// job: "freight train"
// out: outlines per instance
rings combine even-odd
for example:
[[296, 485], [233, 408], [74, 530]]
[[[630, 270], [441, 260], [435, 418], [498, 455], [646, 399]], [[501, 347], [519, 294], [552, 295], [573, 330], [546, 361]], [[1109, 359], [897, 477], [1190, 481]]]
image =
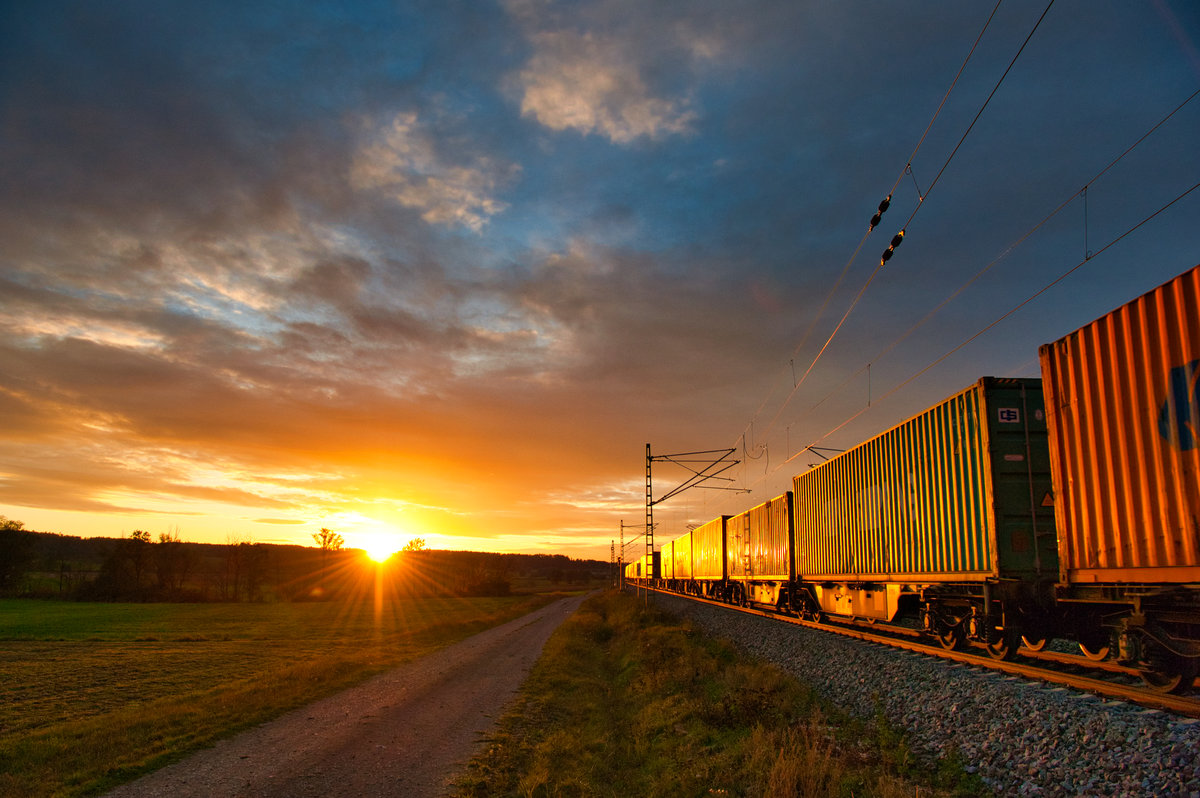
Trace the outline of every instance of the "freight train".
[[916, 626], [951, 650], [978, 644], [995, 658], [1010, 659], [1021, 645], [1038, 651], [1054, 637], [1074, 641], [1091, 660], [1113, 659], [1138, 670], [1148, 685], [1165, 692], [1187, 692], [1200, 669], [1200, 270], [1199, 266], [1040, 350], [1042, 379], [987, 378], [878, 436], [794, 477], [791, 490], [738, 514], [715, 518], [625, 566], [628, 581], [737, 604], [763, 606], [812, 620], [837, 619]]

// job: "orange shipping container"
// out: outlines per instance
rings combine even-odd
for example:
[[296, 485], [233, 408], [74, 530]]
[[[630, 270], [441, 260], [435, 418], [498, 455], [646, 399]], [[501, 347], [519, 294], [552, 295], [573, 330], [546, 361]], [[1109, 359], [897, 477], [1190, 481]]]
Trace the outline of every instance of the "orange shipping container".
[[1071, 583], [1163, 583], [1200, 582], [1200, 265], [1071, 334], [1040, 349], [1050, 441], [1062, 580]]

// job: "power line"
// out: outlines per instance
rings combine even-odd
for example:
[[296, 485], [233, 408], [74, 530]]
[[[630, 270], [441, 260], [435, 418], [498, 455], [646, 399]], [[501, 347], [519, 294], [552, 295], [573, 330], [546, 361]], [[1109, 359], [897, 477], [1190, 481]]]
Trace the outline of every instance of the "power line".
[[[1146, 132], [1119, 154], [1084, 184], [1083, 188], [1073, 194], [1061, 203], [1042, 219], [1005, 248], [1002, 252], [993, 259], [908, 330], [881, 351], [865, 365], [844, 380], [824, 397], [814, 405], [813, 409], [818, 407], [859, 376], [873, 363], [877, 362], [888, 354], [936, 315], [949, 304], [956, 299], [968, 288], [977, 281], [1062, 211], [1072, 202], [1081, 196], [1086, 198], [1086, 191], [1116, 165], [1126, 157], [1200, 94], [1198, 89], [1181, 102], [1150, 128]], [[853, 308], [882, 267], [882, 263], [875, 269], [867, 282], [859, 292], [851, 306], [821, 351], [800, 380], [795, 383], [792, 390], [766, 428], [763, 437], [767, 436], [773, 429], [800, 386], [816, 364], [834, 336]], [[899, 386], [879, 397], [876, 401], [882, 400], [888, 397], [893, 393], [911, 382], [998, 324], [1054, 285], [1053, 283], [1004, 316], [945, 355]], [[1084, 262], [1104, 251], [1143, 225], [1181, 199], [1194, 189], [1190, 189], [1150, 216], [1144, 219], [1121, 236], [1108, 243], [1104, 248], [1095, 252], [1085, 251]], [[779, 468], [793, 460], [812, 447], [808, 447], [793, 454], [788, 453], [785, 460], [753, 483], [755, 486], [779, 470]], [[818, 442], [826, 438], [866, 412], [869, 407], [860, 411], [845, 422], [824, 435]], [[1044, 18], [1050, 7], [1048, 5], [1037, 24], [1021, 46], [1022, 51]], [[1016, 59], [1015, 57], [1004, 74], [1007, 75]], [[978, 120], [980, 114], [977, 114], [971, 126]], [[938, 175], [938, 179], [945, 170], [945, 165]], [[993, 95], [1000, 84], [998, 82], [992, 93]], [[1064, 279], [1072, 272], [1068, 272], [1060, 279]], [[1079, 263], [1072, 271], [1079, 268], [1083, 263]]]
[[902, 237], [905, 231], [921, 208], [923, 204], [950, 164], [1006, 78], [1054, 4], [1054, 0], [1050, 1], [1001, 76], [950, 154], [935, 176], [928, 189], [919, 198], [918, 202], [898, 235]]
[[[1028, 305], [1100, 255], [1142, 227], [1199, 188], [1200, 182], [1198, 182], [1134, 225], [1110, 241], [1094, 253], [1079, 262], [973, 335], [957, 345], [881, 396], [880, 400], [887, 398], [899, 391]], [[870, 407], [864, 407], [824, 435], [807, 448], [811, 448], [864, 414]], [[780, 464], [780, 468], [798, 456], [799, 452]]]
[[[1117, 164], [1126, 157], [1200, 94], [1198, 89], [1180, 103], [1085, 183], [1083, 188], [1066, 199], [1019, 237], [907, 331], [882, 350], [867, 364], [850, 376], [814, 405], [813, 409], [821, 405], [869, 367], [894, 349], [1002, 260], [1044, 226], [1077, 198], [1086, 195], [1086, 191]], [[1077, 271], [1097, 256], [1111, 248], [1199, 188], [1198, 182], [1094, 252], [1087, 252], [1081, 261], [985, 327], [876, 399], [875, 403], [890, 397], [1007, 319]], [[869, 404], [826, 433], [812, 444], [792, 454], [754, 483], [759, 484], [804, 452], [812, 450], [820, 443], [858, 418], [870, 409]]]
[[[788, 364], [792, 366], [793, 386], [769, 424], [764, 435], [769, 433], [799, 388], [805, 381], [820, 360], [867, 290], [873, 282], [879, 271], [903, 238], [904, 229], [894, 236], [885, 257], [875, 269], [858, 292], [841, 318], [801, 377], [797, 381], [794, 371], [794, 359], [807, 343], [816, 325], [823, 316], [834, 296], [839, 289], [869, 236], [890, 206], [892, 197], [906, 173], [911, 173], [911, 165], [921, 148], [969, 62], [972, 58], [1001, 5], [1004, 0], [998, 0], [977, 36], [938, 106], [888, 194], [880, 204], [875, 215], [871, 218], [868, 229], [843, 267], [842, 271], [827, 295], [821, 307], [793, 352]], [[745, 442], [747, 433], [752, 427], [753, 421], [763, 410], [774, 394], [773, 389], [763, 401], [740, 437]], [[1015, 56], [1004, 74], [1008, 74], [1016, 60]], [[999, 87], [999, 82], [989, 96], [988, 102]], [[1022, 50], [1032, 36], [1032, 31], [1022, 46]], [[970, 131], [969, 127], [963, 141]], [[981, 108], [976, 120], [982, 112]]]
[[[890, 204], [892, 196], [905, 174], [911, 174], [911, 163], [971, 57], [969, 53], [967, 58], [906, 165], [879, 209], [813, 322], [796, 348], [788, 365], [792, 372], [792, 389], [760, 437], [766, 441], [785, 410], [888, 258], [884, 257], [863, 286], [829, 338], [801, 378], [796, 378], [794, 357], [806, 343], [817, 321], [823, 314], [869, 235]], [[1086, 198], [1088, 189], [1200, 94], [1199, 89], [1173, 109], [1097, 173], [1080, 189], [1023, 234], [906, 332], [882, 350], [872, 362], [884, 357], [1010, 254], [1078, 197]], [[1114, 246], [1200, 187], [1197, 183], [1094, 252], [1085, 251], [1084, 259], [976, 333], [876, 399], [876, 403], [890, 397], [1013, 315], [1077, 271], [1093, 258]], [[919, 201], [888, 252], [894, 252], [907, 228], [934, 187], [939, 181], [1053, 6], [1050, 1], [926, 191], [922, 194], [918, 186]], [[788, 446], [784, 460], [772, 469], [769, 465], [763, 476], [747, 487], [757, 486], [801, 454], [819, 447], [817, 445], [865, 413], [869, 405], [826, 433], [811, 445], [793, 454]], [[741, 436], [745, 446], [746, 436], [774, 393], [772, 389]], [[818, 406], [871, 366], [870, 362], [818, 402]], [[987, 27], [986, 23], [970, 52], [973, 53]], [[988, 20], [989, 24], [999, 8], [999, 1]], [[766, 452], [766, 442], [755, 449]]]
[[[820, 406], [870, 367], [871, 363], [878, 362], [929, 321], [1023, 243], [1055, 217], [1076, 199], [1085, 195], [1089, 188], [1200, 94], [1198, 89], [1168, 113], [1145, 133], [1084, 184], [1083, 188], [1065, 200], [1043, 218], [1015, 240], [903, 334], [897, 338], [815, 404], [812, 409]], [[1085, 252], [1085, 260], [1099, 253]]]
[[[951, 83], [951, 84], [913, 151], [910, 155], [905, 166], [901, 171], [891, 189], [885, 202], [890, 204], [890, 199], [902, 180], [905, 174], [911, 174], [911, 165], [961, 76], [1000, 7], [1004, 0], [998, 0], [992, 11]], [[886, 205], [881, 204], [879, 211], [872, 219], [871, 230], [875, 227], [887, 209]]]
[[[917, 145], [913, 148], [912, 153], [908, 158], [905, 168], [900, 170], [899, 176], [896, 176], [896, 180], [892, 186], [892, 191], [888, 191], [888, 196], [884, 197], [875, 215], [871, 217], [869, 227], [858, 242], [858, 246], [854, 247], [854, 250], [846, 261], [845, 265], [841, 269], [841, 273], [830, 289], [823, 301], [820, 308], [809, 324], [809, 329], [804, 331], [804, 335], [800, 339], [793, 350], [791, 358], [788, 362], [792, 369], [792, 390], [784, 402], [784, 407], [787, 407], [787, 402], [791, 400], [791, 395], [799, 388], [799, 384], [804, 382], [804, 377], [797, 382], [794, 364], [796, 357], [808, 342], [817, 324], [821, 319], [841, 286], [841, 283], [846, 280], [846, 276], [850, 270], [851, 266], [858, 257], [858, 253], [862, 251], [867, 239], [880, 221], [884, 214], [892, 203], [892, 197], [904, 176], [911, 169], [913, 158], [916, 158], [918, 153], [924, 144], [938, 117], [942, 114], [942, 109], [946, 104], [959, 81], [968, 64], [970, 64], [972, 57], [978, 48], [980, 42], [991, 24], [991, 20], [996, 17], [996, 12], [1000, 11], [1000, 7], [1004, 0], [997, 0], [988, 17], [979, 32], [967, 53], [966, 58], [962, 59], [962, 63], [959, 67], [959, 71], [954, 74], [954, 79], [950, 80], [950, 84], [946, 92], [942, 97], [942, 101], [937, 104], [937, 108], [929, 120], [929, 124], [925, 126], [925, 130], [917, 141]], [[769, 392], [751, 418], [750, 423], [743, 429], [741, 437], [744, 445], [746, 438], [746, 432], [749, 432], [754, 425], [754, 421], [762, 411], [775, 393], [774, 389]], [[833, 334], [829, 338], [821, 349], [821, 354], [829, 345], [829, 341], [833, 341], [833, 337], [844, 322], [863, 293], [866, 289], [865, 285], [862, 290], [859, 290], [859, 295], [854, 298], [854, 302], [839, 323]], [[819, 353], [816, 358], [804, 373], [805, 378], [812, 370], [812, 366], [816, 366], [816, 360], [820, 360], [821, 356]], [[770, 428], [779, 417], [779, 413], [775, 413], [775, 418], [767, 428], [769, 433]], [[876, 277], [872, 274], [867, 284]]]

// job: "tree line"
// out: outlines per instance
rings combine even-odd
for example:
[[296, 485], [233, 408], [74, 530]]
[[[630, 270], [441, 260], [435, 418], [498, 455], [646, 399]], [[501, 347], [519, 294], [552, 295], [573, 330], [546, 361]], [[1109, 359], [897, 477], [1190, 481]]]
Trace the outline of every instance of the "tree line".
[[176, 530], [155, 536], [139, 529], [122, 538], [86, 538], [27, 530], [21, 522], [0, 517], [0, 595], [63, 598], [90, 601], [306, 601], [360, 597], [379, 588], [394, 596], [461, 595], [505, 595], [536, 579], [551, 585], [579, 583], [609, 578], [609, 564], [593, 560], [573, 560], [562, 555], [516, 554], [427, 550], [419, 537], [382, 565], [369, 562], [360, 550], [345, 548], [342, 536], [326, 528], [313, 535], [315, 546], [257, 543], [248, 538], [230, 538], [223, 544], [185, 542]]

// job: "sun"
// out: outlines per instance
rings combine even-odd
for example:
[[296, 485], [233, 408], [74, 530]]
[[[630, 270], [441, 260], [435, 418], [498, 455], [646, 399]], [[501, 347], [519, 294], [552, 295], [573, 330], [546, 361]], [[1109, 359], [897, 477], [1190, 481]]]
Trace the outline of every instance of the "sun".
[[382, 535], [374, 535], [365, 547], [365, 551], [368, 557], [375, 562], [382, 563], [389, 559], [396, 552], [395, 543], [389, 537]]

